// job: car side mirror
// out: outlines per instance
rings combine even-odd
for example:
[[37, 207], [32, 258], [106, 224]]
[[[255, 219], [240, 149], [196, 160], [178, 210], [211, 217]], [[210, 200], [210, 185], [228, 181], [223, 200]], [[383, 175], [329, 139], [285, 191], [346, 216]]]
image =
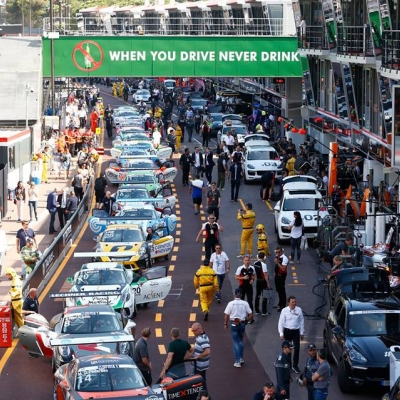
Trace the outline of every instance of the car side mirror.
[[343, 331], [342, 327], [341, 327], [337, 325], [338, 326], [336, 326], [332, 329], [332, 333], [335, 335], [340, 335], [344, 332]]

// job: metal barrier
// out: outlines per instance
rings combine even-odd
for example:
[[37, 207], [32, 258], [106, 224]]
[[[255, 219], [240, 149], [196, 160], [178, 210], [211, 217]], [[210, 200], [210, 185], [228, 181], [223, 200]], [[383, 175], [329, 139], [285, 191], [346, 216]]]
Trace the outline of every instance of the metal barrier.
[[352, 56], [365, 57], [373, 57], [374, 53], [373, 46], [371, 38], [370, 29], [368, 26], [340, 26], [337, 33], [338, 35], [338, 42], [337, 53], [339, 54]]
[[[240, 36], [254, 35], [257, 36], [284, 36], [295, 35], [295, 24], [293, 18], [228, 18], [214, 18], [210, 19], [202, 18], [191, 19], [190, 23], [186, 17], [178, 18], [144, 17], [139, 20], [127, 17], [117, 18], [110, 18], [106, 14], [105, 16], [96, 18], [83, 18], [77, 21], [71, 18], [54, 18], [54, 30], [61, 35], [108, 36], [113, 35], [153, 35], [188, 35], [192, 36], [205, 35]], [[50, 28], [50, 23], [49, 18], [44, 18], [43, 27], [43, 32], [49, 32]]]
[[400, 70], [400, 31], [396, 30], [390, 31], [383, 31], [382, 36], [383, 42], [382, 51], [383, 49], [382, 56], [382, 67], [385, 68], [392, 69], [398, 71]]
[[325, 26], [307, 26], [305, 30], [305, 35], [301, 32], [301, 28], [297, 28], [298, 44], [298, 48], [302, 49], [325, 50], [329, 50], [329, 47], [326, 35], [326, 31]]
[[89, 208], [93, 198], [94, 192], [94, 178], [91, 178], [88, 185], [82, 200], [79, 204], [77, 210], [63, 228], [43, 254], [40, 260], [36, 265], [32, 273], [28, 275], [23, 287], [23, 291], [24, 297], [26, 297], [31, 287], [37, 287], [40, 292], [51, 278], [68, 251], [77, 236], [80, 232], [82, 227], [86, 220]]

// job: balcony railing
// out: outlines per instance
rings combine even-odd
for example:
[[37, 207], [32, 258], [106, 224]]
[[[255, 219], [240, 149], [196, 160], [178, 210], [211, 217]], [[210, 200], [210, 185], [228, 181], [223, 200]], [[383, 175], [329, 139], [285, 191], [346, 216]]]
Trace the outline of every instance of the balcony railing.
[[337, 54], [358, 57], [373, 57], [374, 53], [372, 41], [369, 27], [351, 26], [339, 26], [337, 34], [338, 39]]
[[399, 71], [400, 69], [400, 31], [396, 30], [397, 31], [383, 31], [382, 36], [383, 42], [382, 51], [383, 49], [382, 56], [382, 67], [385, 68], [394, 70]]
[[297, 27], [298, 44], [298, 48], [301, 49], [324, 50], [328, 50], [329, 48], [325, 32], [325, 26], [307, 26], [305, 32], [305, 36], [301, 29]]
[[[129, 18], [82, 18], [77, 21], [70, 18], [54, 18], [54, 30], [61, 35], [102, 35], [106, 36], [117, 35], [189, 35], [193, 36], [202, 35], [243, 36], [249, 35], [262, 36], [286, 36], [295, 35], [295, 27], [293, 19], [273, 18], [251, 18], [253, 19], [237, 18], [228, 19], [222, 18], [214, 18], [210, 19], [202, 18], [178, 18], [144, 17], [139, 19]], [[43, 32], [49, 32], [50, 27], [49, 18], [44, 18]]]

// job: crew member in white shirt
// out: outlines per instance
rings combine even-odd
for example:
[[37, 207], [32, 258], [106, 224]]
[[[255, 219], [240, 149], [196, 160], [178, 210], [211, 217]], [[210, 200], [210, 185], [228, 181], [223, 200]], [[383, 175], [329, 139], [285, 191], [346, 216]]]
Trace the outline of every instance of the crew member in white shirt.
[[300, 374], [300, 371], [298, 365], [299, 361], [300, 341], [304, 339], [304, 318], [303, 313], [301, 308], [296, 306], [297, 302], [296, 297], [290, 296], [288, 299], [288, 306], [282, 309], [279, 320], [278, 325], [278, 329], [281, 340], [288, 340], [293, 342], [294, 348], [293, 361], [293, 365], [292, 369], [295, 373]]
[[226, 253], [222, 251], [222, 247], [219, 243], [215, 247], [215, 252], [211, 254], [210, 261], [213, 269], [217, 275], [219, 290], [216, 294], [217, 302], [221, 303], [222, 299], [221, 298], [221, 293], [223, 282], [225, 278], [226, 273], [230, 273], [230, 261]]

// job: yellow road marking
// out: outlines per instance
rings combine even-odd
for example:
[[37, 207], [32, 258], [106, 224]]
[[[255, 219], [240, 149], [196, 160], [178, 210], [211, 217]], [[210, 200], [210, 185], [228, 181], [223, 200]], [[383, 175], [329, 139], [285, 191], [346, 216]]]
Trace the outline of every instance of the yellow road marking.
[[294, 272], [292, 274], [294, 277], [298, 275], [296, 274], [298, 273]]
[[199, 289], [196, 289], [196, 294], [199, 295]]
[[172, 255], [174, 256], [171, 256], [171, 261], [176, 261], [177, 260], [177, 256], [176, 255]]
[[196, 320], [196, 313], [190, 313], [189, 320], [191, 322], [197, 321]]
[[294, 279], [294, 284], [298, 284], [298, 280], [296, 279]]
[[181, 228], [181, 224], [179, 223], [177, 223], [177, 228]]
[[188, 337], [194, 337], [194, 335], [192, 331], [191, 332], [191, 328], [188, 328]]
[[19, 341], [19, 339], [13, 339], [12, 343], [12, 347], [8, 348], [4, 354], [0, 361], [0, 375], [6, 363], [11, 356], [15, 348]]
[[193, 300], [192, 304], [192, 308], [195, 308], [199, 306], [199, 301], [200, 300], [197, 299]]
[[176, 209], [179, 209], [180, 207], [179, 203], [176, 203], [175, 206]]
[[166, 350], [165, 345], [158, 345], [159, 353], [162, 355], [166, 355]]
[[270, 210], [273, 210], [273, 208], [271, 204], [269, 203], [271, 202], [265, 201], [264, 202]]
[[155, 317], [155, 321], [157, 322], [161, 322], [162, 320], [162, 313], [156, 313]]
[[162, 308], [163, 306], [164, 308], [165, 300], [159, 300], [158, 303], [158, 307]]
[[181, 235], [181, 231], [176, 231], [176, 235]]
[[173, 249], [174, 252], [178, 252], [179, 248], [179, 246], [174, 246]]
[[175, 238], [175, 243], [180, 243], [180, 238]]
[[290, 284], [289, 282], [288, 286], [305, 286], [305, 284], [296, 283]]
[[158, 337], [158, 338], [163, 336], [162, 329], [160, 328], [156, 328], [155, 331], [155, 336]]
[[291, 267], [292, 271], [296, 269], [296, 268], [297, 267], [293, 266]]
[[170, 270], [168, 271], [174, 271], [175, 269], [175, 265], [170, 265], [168, 269]]

